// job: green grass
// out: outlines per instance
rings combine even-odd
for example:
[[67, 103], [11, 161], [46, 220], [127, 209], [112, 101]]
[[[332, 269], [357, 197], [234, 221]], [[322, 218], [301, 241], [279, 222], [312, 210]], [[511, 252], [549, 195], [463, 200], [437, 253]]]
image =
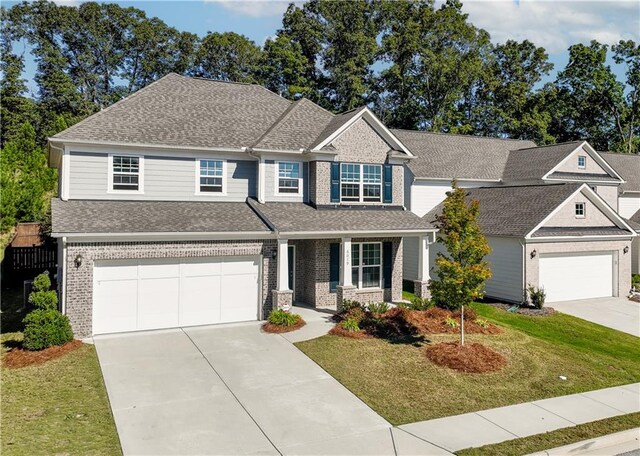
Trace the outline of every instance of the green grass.
[[[2, 368], [1, 386], [2, 390], [0, 419], [2, 431], [1, 454], [7, 455], [63, 454], [102, 455], [121, 454], [120, 444], [111, 412], [95, 350], [92, 345], [85, 345], [80, 348], [45, 364], [17, 369]], [[5, 346], [21, 339], [20, 333], [3, 334], [2, 339]]]
[[[487, 374], [463, 374], [433, 364], [422, 354], [423, 346], [395, 344], [379, 339], [354, 340], [330, 335], [296, 344], [304, 352], [391, 423], [396, 425], [602, 388], [640, 381], [640, 345], [635, 337], [562, 314], [545, 317], [529, 317], [505, 312], [487, 305], [474, 305], [479, 314], [505, 328], [503, 334], [490, 336], [467, 335], [467, 341], [482, 342], [508, 357], [509, 365], [501, 371]], [[456, 336], [439, 335], [430, 337], [430, 342], [456, 340]], [[559, 376], [566, 376], [567, 380], [561, 380]]]
[[415, 298], [415, 294], [407, 291], [403, 291], [402, 293], [402, 297], [404, 300], [411, 301]]
[[640, 413], [634, 413], [579, 425], [550, 432], [481, 447], [462, 450], [455, 453], [460, 456], [478, 456], [490, 454], [497, 456], [512, 456], [527, 454], [579, 442], [585, 440], [631, 429], [640, 426]]

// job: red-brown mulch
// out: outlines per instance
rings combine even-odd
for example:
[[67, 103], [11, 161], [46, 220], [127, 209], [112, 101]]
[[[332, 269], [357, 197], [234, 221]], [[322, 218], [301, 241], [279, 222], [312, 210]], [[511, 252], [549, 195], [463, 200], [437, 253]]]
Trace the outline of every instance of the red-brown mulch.
[[[409, 310], [406, 315], [407, 321], [416, 327], [421, 334], [454, 334], [460, 332], [460, 326], [454, 327], [448, 326], [445, 322], [447, 318], [452, 318], [460, 325], [460, 311], [452, 312], [438, 308], [432, 308], [425, 311], [417, 311]], [[464, 321], [465, 333], [470, 334], [483, 334], [490, 335], [502, 333], [502, 329], [490, 323], [485, 328], [475, 322], [479, 318], [473, 309], [465, 309], [464, 314]]]
[[[546, 316], [553, 315], [556, 311], [551, 307], [544, 307], [539, 309], [532, 307], [524, 306], [520, 306], [514, 313], [530, 316]], [[495, 307], [501, 308], [503, 310], [507, 311], [513, 307], [513, 305], [502, 303], [487, 303]]]
[[290, 332], [299, 329], [307, 323], [301, 318], [300, 318], [295, 324], [291, 326], [287, 326], [277, 325], [267, 322], [262, 325], [262, 329], [264, 332], [277, 334]]
[[74, 340], [63, 345], [50, 347], [39, 351], [32, 351], [21, 348], [14, 348], [8, 351], [3, 357], [3, 363], [6, 368], [19, 368], [42, 364], [46, 362], [63, 356], [68, 353], [77, 349], [84, 345], [82, 341], [78, 340]]
[[336, 324], [329, 332], [329, 334], [339, 336], [351, 338], [356, 339], [362, 339], [371, 338], [372, 336], [367, 333], [367, 332], [363, 330], [357, 331], [350, 331], [343, 328], [340, 324]]
[[467, 373], [483, 373], [496, 371], [501, 369], [507, 364], [507, 360], [504, 356], [481, 344], [477, 343], [468, 343], [463, 346], [456, 342], [446, 342], [427, 347], [424, 351], [427, 358], [439, 366], [444, 366], [459, 371]]

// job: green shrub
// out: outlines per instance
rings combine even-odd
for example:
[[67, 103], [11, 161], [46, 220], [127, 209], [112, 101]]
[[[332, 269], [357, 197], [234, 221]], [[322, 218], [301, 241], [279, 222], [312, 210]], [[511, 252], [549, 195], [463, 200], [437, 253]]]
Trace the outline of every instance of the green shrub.
[[341, 326], [346, 330], [351, 332], [355, 332], [360, 331], [359, 322], [354, 318], [351, 317], [346, 319], [341, 322]]
[[529, 296], [529, 301], [534, 307], [538, 309], [542, 309], [545, 303], [546, 297], [546, 293], [543, 288], [539, 288], [529, 285], [527, 289]]
[[29, 313], [24, 320], [25, 325], [24, 334], [23, 347], [29, 350], [40, 350], [57, 345], [62, 345], [67, 342], [73, 340], [73, 333], [68, 318], [55, 309], [51, 308], [40, 308]]
[[33, 281], [33, 287], [36, 292], [48, 291], [51, 287], [51, 282], [49, 276], [47, 272], [37, 275]]
[[445, 323], [448, 327], [455, 328], [459, 327], [459, 323], [454, 319], [452, 317], [448, 317], [445, 319]]
[[382, 302], [378, 303], [371, 303], [367, 306], [369, 311], [373, 314], [378, 314], [376, 315], [382, 314], [388, 311], [389, 309], [389, 305], [385, 302]]
[[482, 328], [486, 328], [489, 326], [489, 322], [485, 319], [479, 318], [474, 321], [478, 326], [479, 326]]
[[633, 274], [632, 277], [632, 285], [636, 287], [636, 288], [640, 288], [640, 274]]
[[433, 303], [430, 299], [426, 298], [414, 297], [411, 301], [411, 302], [408, 306], [409, 309], [420, 311], [427, 310], [435, 306], [434, 305]]
[[366, 317], [367, 317], [368, 312], [367, 312], [361, 307], [354, 307], [349, 310], [343, 314], [342, 319], [344, 320], [348, 319], [352, 319], [359, 323]]
[[353, 309], [356, 308], [364, 309], [363, 305], [357, 301], [351, 300], [343, 300], [341, 304], [341, 306], [340, 310], [343, 312], [348, 312]]
[[269, 314], [268, 321], [272, 324], [280, 326], [287, 326], [287, 327], [295, 325], [300, 319], [300, 315], [290, 313], [283, 310], [279, 309], [273, 311]]
[[33, 292], [29, 295], [28, 302], [37, 309], [57, 309], [58, 301], [57, 295], [56, 291], [37, 291]]

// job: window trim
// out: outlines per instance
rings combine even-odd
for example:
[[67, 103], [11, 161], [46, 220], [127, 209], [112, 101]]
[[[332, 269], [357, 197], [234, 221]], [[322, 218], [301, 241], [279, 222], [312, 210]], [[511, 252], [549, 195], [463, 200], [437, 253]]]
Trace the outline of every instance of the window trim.
[[[586, 203], [584, 202], [576, 202], [574, 206], [574, 214], [576, 218], [585, 218], [586, 216]], [[582, 214], [578, 214], [578, 206], [581, 205], [582, 209]]]
[[[114, 194], [127, 194], [131, 195], [136, 194], [144, 194], [144, 155], [125, 153], [108, 153], [108, 172], [107, 193]], [[113, 183], [114, 172], [113, 167], [113, 157], [130, 157], [139, 159], [138, 182], [138, 190], [133, 190], [113, 189]]]
[[[351, 269], [348, 273], [352, 273], [354, 268], [358, 267], [358, 279], [357, 283], [352, 283], [359, 290], [379, 290], [383, 289], [383, 247], [382, 242], [356, 242], [352, 244], [352, 252], [354, 246], [357, 245], [359, 246], [359, 257], [358, 266], [351, 265]], [[363, 266], [362, 261], [363, 250], [362, 246], [366, 244], [375, 244], [379, 246], [380, 254], [380, 264], [378, 265], [379, 271], [379, 281], [377, 287], [362, 287], [363, 267], [375, 267], [375, 265], [371, 265]], [[351, 258], [350, 260], [351, 264], [352, 262]]]
[[[584, 155], [578, 155], [578, 169], [586, 169], [586, 167], [587, 157]], [[582, 159], [584, 159], [584, 164], [582, 165], [580, 165], [581, 158]]]
[[[303, 163], [299, 161], [283, 160], [279, 160], [274, 162], [274, 192], [275, 196], [302, 196], [303, 192], [303, 177], [304, 173], [303, 168]], [[299, 173], [300, 177], [298, 179], [298, 190], [296, 193], [288, 192], [280, 192], [279, 179], [280, 179], [279, 172], [279, 167], [280, 163], [297, 164], [299, 165]], [[287, 179], [295, 179], [293, 178], [284, 178]]]
[[[340, 203], [374, 204], [384, 204], [384, 168], [382, 164], [366, 163], [340, 162], [340, 182], [339, 189]], [[359, 199], [356, 201], [343, 200], [342, 188], [344, 184], [358, 185], [359, 191]], [[342, 170], [343, 165], [349, 165], [358, 166], [359, 170], [359, 181], [355, 182], [345, 181], [342, 179], [344, 174]], [[363, 168], [365, 166], [373, 166], [380, 169], [380, 183], [375, 183], [365, 182]], [[378, 185], [380, 190], [378, 201], [364, 201], [364, 185]]]
[[[194, 162], [195, 164], [195, 195], [202, 196], [212, 197], [221, 196], [227, 196], [227, 160], [216, 157], [196, 157]], [[200, 189], [200, 161], [217, 161], [222, 162], [222, 192], [202, 192]]]

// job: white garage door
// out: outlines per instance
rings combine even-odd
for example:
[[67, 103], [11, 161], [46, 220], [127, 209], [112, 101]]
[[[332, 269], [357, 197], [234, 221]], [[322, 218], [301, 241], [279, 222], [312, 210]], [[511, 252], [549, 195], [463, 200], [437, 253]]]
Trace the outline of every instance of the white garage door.
[[613, 295], [613, 278], [614, 264], [612, 251], [583, 254], [540, 254], [540, 286], [544, 287], [547, 294], [547, 302], [552, 302], [601, 297], [609, 297]]
[[134, 260], [119, 260], [96, 262], [94, 268], [93, 333], [98, 334], [255, 320], [258, 316], [259, 280], [259, 257], [219, 257], [213, 258]]

